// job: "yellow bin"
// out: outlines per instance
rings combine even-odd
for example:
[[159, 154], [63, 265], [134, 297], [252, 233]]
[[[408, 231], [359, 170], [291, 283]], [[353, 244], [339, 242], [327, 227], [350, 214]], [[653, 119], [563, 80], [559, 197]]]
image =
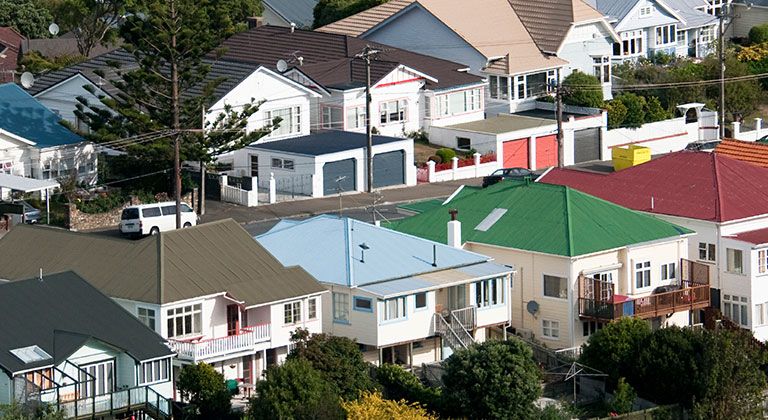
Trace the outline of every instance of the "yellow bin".
[[612, 159], [614, 170], [619, 171], [634, 166], [647, 162], [651, 160], [651, 151], [649, 148], [635, 145], [630, 145], [626, 148], [616, 147], [612, 148]]

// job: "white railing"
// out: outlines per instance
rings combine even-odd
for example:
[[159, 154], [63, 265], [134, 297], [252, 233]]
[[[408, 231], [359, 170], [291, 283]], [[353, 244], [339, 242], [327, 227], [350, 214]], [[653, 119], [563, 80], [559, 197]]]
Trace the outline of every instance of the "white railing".
[[57, 405], [65, 418], [92, 417], [98, 417], [102, 415], [108, 415], [113, 413], [140, 409], [144, 409], [150, 412], [154, 418], [171, 418], [172, 408], [169, 400], [146, 385], [132, 388], [117, 390], [111, 393], [90, 397], [85, 397], [72, 400], [59, 400]]
[[196, 362], [204, 359], [243, 351], [255, 348], [256, 344], [268, 341], [270, 340], [270, 324], [262, 324], [243, 328], [240, 334], [219, 338], [210, 339], [194, 342], [169, 340], [171, 346], [177, 353], [179, 358]]
[[252, 182], [252, 190], [247, 190], [228, 185], [228, 175], [220, 175], [221, 195], [221, 201], [237, 204], [249, 207], [253, 207], [258, 205], [258, 181], [256, 177], [253, 177]]
[[452, 313], [464, 329], [470, 331], [474, 330], [476, 326], [476, 307], [472, 306], [452, 311]]
[[501, 161], [497, 159], [489, 162], [481, 163], [481, 156], [478, 152], [473, 155], [474, 165], [459, 167], [458, 158], [454, 157], [451, 162], [451, 168], [439, 171], [436, 168], [436, 164], [432, 161], [427, 161], [427, 178], [428, 182], [442, 182], [454, 180], [474, 178], [486, 176], [501, 168]]

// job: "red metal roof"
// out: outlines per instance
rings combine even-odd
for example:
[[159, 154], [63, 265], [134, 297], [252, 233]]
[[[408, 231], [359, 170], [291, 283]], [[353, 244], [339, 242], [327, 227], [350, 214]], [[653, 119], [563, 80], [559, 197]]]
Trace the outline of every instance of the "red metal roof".
[[756, 166], [716, 153], [683, 151], [673, 153], [632, 168], [609, 174], [599, 174], [569, 169], [553, 169], [540, 181], [555, 184], [565, 185], [629, 208], [642, 211], [717, 222], [736, 220], [768, 213], [768, 169]]
[[756, 245], [764, 244], [768, 243], [768, 228], [761, 229], [739, 233], [731, 237], [749, 243]]
[[768, 144], [759, 143], [748, 141], [744, 141], [732, 139], [723, 139], [717, 146], [713, 152], [731, 157], [735, 159], [753, 164], [759, 166], [768, 168]]

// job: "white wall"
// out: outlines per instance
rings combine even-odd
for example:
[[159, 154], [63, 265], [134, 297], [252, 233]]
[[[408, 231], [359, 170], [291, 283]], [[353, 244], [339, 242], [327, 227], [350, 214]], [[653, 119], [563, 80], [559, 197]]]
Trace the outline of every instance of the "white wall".
[[[485, 113], [485, 100], [486, 102], [485, 84], [438, 91], [423, 95], [420, 100], [421, 104], [422, 117], [424, 112], [425, 106], [424, 102], [429, 101], [430, 117], [424, 117], [422, 127], [426, 129], [433, 127], [441, 127], [475, 121], [484, 119]], [[449, 114], [444, 114], [440, 107], [440, 98], [446, 95], [457, 94], [461, 95], [465, 92], [474, 90], [479, 88], [479, 101], [480, 107], [475, 110], [469, 111], [450, 109]]]
[[[89, 105], [105, 110], [109, 108], [102, 104], [97, 95], [109, 96], [97, 86], [93, 85], [90, 81], [80, 74], [76, 74], [70, 78], [54, 86], [35, 95], [37, 100], [50, 109], [60, 115], [61, 118], [71, 123], [77, 128], [78, 122], [74, 112], [78, 103], [76, 97], [82, 97], [88, 101]], [[89, 85], [95, 88], [95, 95], [83, 88], [84, 85]]]
[[[562, 69], [561, 77], [564, 78], [576, 70], [586, 74], [593, 75], [594, 71], [593, 57], [608, 57], [610, 62], [610, 57], [613, 51], [613, 39], [607, 29], [600, 22], [590, 22], [592, 23], [574, 25], [564, 41], [558, 56], [570, 63]], [[604, 99], [611, 99], [611, 82], [603, 83], [603, 93]]]
[[699, 140], [699, 123], [693, 123], [685, 124], [685, 117], [681, 117], [645, 124], [637, 129], [627, 128], [618, 128], [605, 131], [603, 136], [601, 156], [605, 159], [611, 159], [611, 149], [615, 147], [624, 147], [633, 144], [650, 148], [652, 154], [660, 154], [683, 150], [687, 144]]
[[[307, 329], [311, 334], [323, 332], [322, 326], [323, 308], [323, 296], [319, 294], [316, 295], [306, 296], [270, 305], [271, 329], [271, 341], [270, 348], [278, 348], [290, 345], [290, 335], [299, 328]], [[296, 323], [286, 324], [284, 314], [284, 305], [288, 303], [296, 302], [300, 302], [301, 308], [301, 321]], [[307, 311], [309, 299], [315, 299], [317, 306], [317, 313], [315, 319], [309, 320]]]

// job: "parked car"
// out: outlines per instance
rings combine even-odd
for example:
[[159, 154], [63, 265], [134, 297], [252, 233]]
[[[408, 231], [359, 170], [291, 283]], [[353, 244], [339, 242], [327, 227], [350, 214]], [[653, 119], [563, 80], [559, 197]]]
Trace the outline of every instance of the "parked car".
[[757, 143], [768, 144], [768, 135], [765, 135], [756, 140]]
[[[175, 202], [166, 202], [126, 207], [122, 212], [119, 226], [119, 230], [122, 234], [134, 236], [154, 235], [160, 232], [174, 230], [176, 227], [176, 209]], [[192, 207], [185, 203], [181, 203], [181, 221], [182, 227], [187, 228], [197, 224], [198, 218]]]
[[41, 219], [41, 211], [23, 200], [19, 200], [14, 203], [23, 205], [23, 219], [24, 223], [33, 224], [38, 223]]
[[0, 202], [0, 213], [11, 215], [15, 223], [23, 222], [29, 224], [33, 224], [38, 223], [41, 219], [41, 211], [24, 200], [15, 200], [6, 202]]
[[482, 185], [483, 188], [493, 185], [501, 181], [506, 179], [519, 180], [523, 180], [527, 177], [534, 178], [534, 173], [528, 169], [524, 168], [519, 168], [505, 168], [496, 170], [490, 175], [484, 177]]
[[720, 140], [713, 140], [709, 141], [698, 142], [700, 141], [690, 143], [686, 145], [685, 150], [702, 151], [712, 152], [718, 144], [719, 144]]

